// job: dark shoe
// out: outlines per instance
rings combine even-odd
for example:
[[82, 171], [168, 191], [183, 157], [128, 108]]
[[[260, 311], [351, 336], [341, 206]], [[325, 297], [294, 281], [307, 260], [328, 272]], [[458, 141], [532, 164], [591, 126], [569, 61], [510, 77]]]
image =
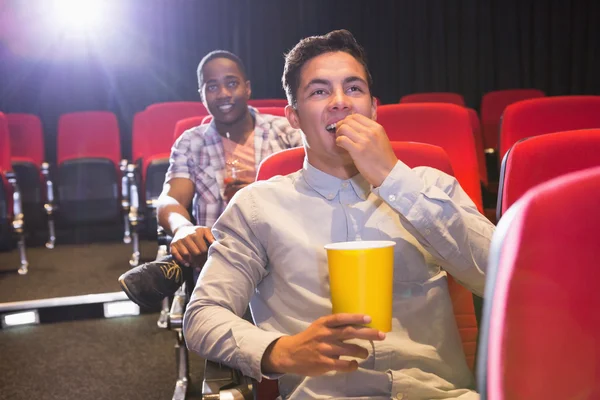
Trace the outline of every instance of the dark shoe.
[[128, 271], [119, 277], [118, 281], [122, 289], [133, 302], [141, 306], [148, 308], [157, 306], [165, 297], [172, 296], [187, 278], [193, 276], [192, 268], [182, 267], [175, 261], [171, 255], [143, 264]]

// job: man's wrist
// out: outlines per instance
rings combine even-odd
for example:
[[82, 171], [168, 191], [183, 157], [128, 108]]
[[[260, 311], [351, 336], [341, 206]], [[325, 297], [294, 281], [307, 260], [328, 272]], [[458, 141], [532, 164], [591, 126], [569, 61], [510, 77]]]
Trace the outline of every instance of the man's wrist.
[[284, 337], [280, 337], [272, 342], [266, 349], [262, 356], [261, 363], [261, 370], [264, 375], [279, 374], [286, 373], [282, 369], [279, 362], [280, 358], [279, 355], [281, 347], [281, 341], [286, 339]]

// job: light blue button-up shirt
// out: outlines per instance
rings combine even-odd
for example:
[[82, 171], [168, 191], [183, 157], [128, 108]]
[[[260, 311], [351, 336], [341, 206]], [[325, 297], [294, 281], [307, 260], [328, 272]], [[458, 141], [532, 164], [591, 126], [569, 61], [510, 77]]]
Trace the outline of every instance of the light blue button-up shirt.
[[[399, 161], [380, 187], [373, 190], [363, 177], [358, 175], [349, 180], [341, 180], [316, 169], [305, 161], [303, 169], [290, 175], [256, 183], [239, 192], [214, 226], [213, 233], [217, 240], [210, 248], [208, 261], [201, 274], [185, 316], [184, 331], [188, 347], [206, 358], [223, 362], [257, 379], [262, 378], [261, 361], [264, 351], [272, 341], [284, 335], [293, 335], [305, 330], [313, 321], [332, 312], [325, 244], [353, 240], [395, 240], [392, 330], [383, 342], [353, 341], [369, 350], [369, 358], [359, 361], [359, 369], [351, 373], [331, 373], [318, 377], [283, 375], [279, 380], [281, 396], [291, 399], [340, 398], [477, 399], [478, 395], [473, 392], [474, 380], [465, 360], [448, 290], [446, 271], [476, 294], [483, 294], [488, 253], [494, 226], [481, 214], [454, 178], [432, 168], [422, 167], [411, 169]], [[249, 302], [256, 326], [240, 319]]]

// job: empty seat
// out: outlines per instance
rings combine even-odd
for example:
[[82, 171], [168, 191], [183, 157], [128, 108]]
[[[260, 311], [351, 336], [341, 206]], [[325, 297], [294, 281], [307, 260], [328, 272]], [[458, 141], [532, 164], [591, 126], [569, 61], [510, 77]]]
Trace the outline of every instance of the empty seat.
[[201, 116], [197, 117], [192, 117], [183, 119], [178, 121], [175, 127], [174, 135], [172, 140], [175, 141], [186, 131], [197, 126], [210, 122], [213, 119], [209, 116]]
[[480, 211], [483, 211], [479, 173], [479, 169], [470, 119], [466, 108], [451, 104], [396, 104], [379, 106], [377, 113], [377, 120], [384, 128], [391, 141], [413, 141], [435, 145], [443, 148], [450, 158], [455, 176], [464, 190], [469, 195]]
[[146, 110], [150, 110], [152, 112], [158, 112], [164, 115], [181, 115], [183, 114], [191, 116], [196, 115], [207, 115], [208, 112], [204, 105], [199, 101], [175, 101], [173, 102], [161, 102], [152, 104], [146, 107]]
[[600, 96], [560, 96], [556, 97], [544, 97], [517, 102], [507, 107], [504, 112], [501, 125], [499, 155], [501, 160], [510, 147], [519, 140], [527, 137], [569, 130], [600, 128]]
[[522, 197], [500, 222], [493, 238], [486, 284], [486, 299], [478, 364], [478, 385], [482, 399], [496, 400], [600, 399], [600, 317], [597, 311], [600, 307], [600, 293], [598, 289], [598, 243], [597, 228], [600, 224], [600, 166], [560, 176], [533, 188]]
[[60, 209], [60, 221], [66, 225], [77, 225], [114, 223], [119, 221], [121, 217], [120, 191], [119, 187], [120, 173], [119, 169], [121, 154], [119, 130], [116, 117], [113, 113], [102, 111], [89, 111], [64, 114], [59, 118], [57, 143], [58, 187], [58, 194]]
[[45, 245], [49, 248], [53, 248], [55, 239], [53, 218], [54, 204], [53, 184], [50, 178], [49, 164], [44, 161], [44, 139], [41, 121], [36, 115], [15, 113], [7, 115], [11, 146], [11, 162], [18, 179], [22, 196], [23, 211], [25, 219], [25, 226], [29, 232], [35, 232], [48, 223], [49, 239]]
[[20, 259], [20, 266], [18, 270], [19, 274], [26, 274], [28, 271], [28, 264], [26, 256], [24, 234], [24, 217], [22, 207], [20, 189], [19, 191], [18, 179], [12, 169], [11, 160], [11, 152], [10, 137], [6, 115], [0, 112], [0, 250], [12, 250], [16, 240], [19, 251]]
[[510, 89], [508, 90], [501, 90], [489, 92], [482, 97], [481, 108], [481, 121], [483, 128], [483, 140], [485, 148], [497, 150], [499, 142], [499, 130], [501, 118], [504, 111], [507, 106], [516, 102], [523, 100], [546, 96], [543, 91], [535, 89]]
[[461, 106], [465, 106], [465, 102], [463, 96], [457, 93], [445, 92], [431, 92], [427, 93], [418, 93], [406, 95], [400, 99], [399, 103], [429, 103], [433, 102], [438, 103], [448, 103], [457, 105]]
[[482, 183], [487, 186], [488, 182], [485, 154], [482, 135], [481, 130], [481, 126], [479, 118], [475, 110], [471, 108], [467, 108], [469, 115], [475, 144], [478, 163], [479, 169], [479, 176]]
[[533, 187], [556, 177], [572, 172], [600, 165], [600, 129], [582, 130], [561, 132], [532, 137], [517, 142], [508, 152], [502, 163], [500, 184], [497, 209], [497, 217], [499, 218], [526, 192]]
[[257, 107], [258, 111], [263, 114], [268, 114], [278, 116], [285, 117], [285, 107]]

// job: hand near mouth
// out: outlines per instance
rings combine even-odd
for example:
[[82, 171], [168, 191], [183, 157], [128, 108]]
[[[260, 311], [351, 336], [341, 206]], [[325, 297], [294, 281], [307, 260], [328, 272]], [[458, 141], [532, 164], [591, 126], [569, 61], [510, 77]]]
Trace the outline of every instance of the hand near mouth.
[[385, 131], [382, 126], [375, 121], [361, 114], [351, 114], [335, 124], [336, 144], [347, 151], [353, 160], [356, 167], [369, 183], [375, 187], [379, 187], [396, 164], [398, 160], [395, 154]]

